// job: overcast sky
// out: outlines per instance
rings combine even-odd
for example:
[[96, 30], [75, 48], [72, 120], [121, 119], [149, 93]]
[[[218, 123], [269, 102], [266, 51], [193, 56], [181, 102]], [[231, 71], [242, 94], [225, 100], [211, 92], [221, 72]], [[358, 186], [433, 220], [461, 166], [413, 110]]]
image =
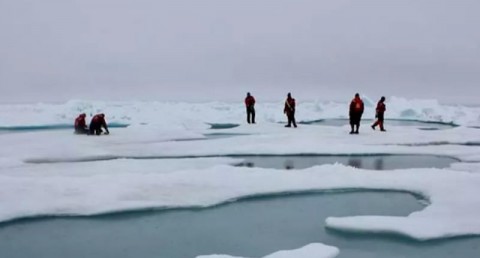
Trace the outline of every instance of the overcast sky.
[[282, 100], [289, 90], [298, 99], [349, 100], [356, 91], [376, 99], [382, 95], [415, 98], [433, 98], [445, 102], [475, 103], [480, 97], [480, 1], [476, 0], [170, 0], [0, 0], [0, 103], [51, 101], [63, 101], [72, 99], [123, 100], [241, 100], [249, 90], [260, 100]]

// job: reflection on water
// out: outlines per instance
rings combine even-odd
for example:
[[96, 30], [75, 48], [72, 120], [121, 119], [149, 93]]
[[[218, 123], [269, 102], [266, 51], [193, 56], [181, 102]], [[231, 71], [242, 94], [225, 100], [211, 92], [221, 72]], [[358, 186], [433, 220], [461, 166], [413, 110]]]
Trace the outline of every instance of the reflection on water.
[[359, 158], [355, 157], [353, 158], [349, 158], [348, 161], [348, 166], [350, 166], [358, 168], [362, 168], [362, 160]]
[[384, 162], [382, 158], [377, 158], [376, 160], [375, 158], [374, 166], [375, 170], [384, 170]]
[[365, 156], [355, 156], [341, 155], [339, 156], [236, 156], [234, 157], [244, 160], [235, 165], [238, 166], [283, 169], [300, 169], [312, 167], [317, 165], [332, 164], [338, 163], [358, 168], [374, 170], [387, 170], [413, 168], [444, 168], [449, 167], [451, 163], [457, 162], [457, 160], [453, 158], [436, 156], [422, 155], [387, 155]]

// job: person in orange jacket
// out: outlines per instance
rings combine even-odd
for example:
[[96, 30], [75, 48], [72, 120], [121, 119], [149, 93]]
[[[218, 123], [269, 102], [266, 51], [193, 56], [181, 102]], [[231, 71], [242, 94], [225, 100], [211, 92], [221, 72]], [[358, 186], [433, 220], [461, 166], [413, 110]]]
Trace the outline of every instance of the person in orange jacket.
[[107, 124], [105, 120], [105, 115], [102, 113], [94, 116], [91, 121], [89, 129], [89, 134], [92, 135], [100, 135], [102, 132], [102, 127], [106, 130], [105, 134], [109, 134], [109, 132]]
[[377, 125], [379, 125], [381, 131], [386, 131], [384, 128], [384, 112], [386, 111], [385, 98], [383, 95], [379, 101], [378, 101], [376, 109], [376, 115], [375, 117], [377, 118], [376, 122], [372, 125], [371, 126], [374, 131]]
[[85, 119], [86, 115], [85, 113], [81, 113], [75, 120], [74, 125], [75, 130], [75, 134], [88, 134], [89, 131], [88, 131]]
[[295, 99], [291, 97], [291, 93], [287, 93], [287, 98], [285, 102], [284, 110], [284, 114], [286, 114], [288, 119], [288, 124], [284, 127], [291, 127], [292, 123], [295, 128], [297, 127], [297, 125], [295, 119], [295, 112], [296, 104]]
[[349, 114], [351, 129], [350, 134], [358, 134], [359, 132], [361, 118], [364, 110], [364, 104], [360, 97], [361, 96], [357, 93], [356, 92], [354, 99], [351, 101], [349, 110]]
[[247, 123], [251, 123], [255, 124], [255, 107], [254, 109], [255, 102], [255, 98], [248, 92], [246, 97], [245, 99], [245, 103], [247, 115]]

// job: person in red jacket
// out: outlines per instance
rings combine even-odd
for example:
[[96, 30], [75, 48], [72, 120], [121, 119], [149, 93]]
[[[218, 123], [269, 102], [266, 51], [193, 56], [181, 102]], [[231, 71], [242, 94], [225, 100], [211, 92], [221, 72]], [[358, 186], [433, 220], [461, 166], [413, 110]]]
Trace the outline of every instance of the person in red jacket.
[[376, 129], [374, 128], [378, 125], [380, 126], [380, 130], [382, 131], [386, 131], [384, 128], [384, 112], [386, 111], [385, 98], [383, 95], [379, 101], [378, 101], [376, 109], [376, 116], [375, 116], [377, 119], [375, 123], [371, 126], [374, 131]]
[[297, 127], [295, 119], [295, 110], [296, 106], [295, 99], [291, 97], [291, 93], [287, 93], [287, 98], [285, 102], [284, 110], [284, 114], [286, 114], [288, 119], [288, 124], [284, 127], [291, 127], [292, 123], [295, 128]]
[[109, 132], [107, 124], [105, 120], [105, 116], [102, 112], [101, 114], [98, 114], [93, 117], [90, 124], [89, 133], [91, 135], [100, 135], [102, 132], [102, 127], [106, 130], [105, 134], [109, 134]]
[[88, 134], [88, 130], [85, 119], [86, 115], [87, 114], [83, 113], [76, 118], [74, 123], [75, 133], [78, 134]]
[[255, 102], [255, 98], [248, 92], [246, 97], [245, 99], [245, 103], [247, 115], [247, 123], [251, 123], [255, 124], [255, 107], [254, 109]]
[[349, 111], [351, 130], [350, 134], [358, 134], [359, 132], [360, 123], [361, 119], [364, 109], [364, 104], [360, 97], [361, 96], [357, 93], [356, 92], [354, 99], [351, 101]]

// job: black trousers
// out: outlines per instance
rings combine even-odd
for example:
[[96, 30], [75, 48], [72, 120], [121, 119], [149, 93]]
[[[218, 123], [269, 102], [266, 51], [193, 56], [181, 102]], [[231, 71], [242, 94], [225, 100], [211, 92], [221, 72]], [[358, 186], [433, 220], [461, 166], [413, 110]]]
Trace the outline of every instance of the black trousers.
[[89, 129], [89, 134], [92, 135], [100, 135], [102, 133], [102, 129], [100, 128], [103, 126], [99, 123], [91, 123]]
[[360, 123], [362, 115], [363, 114], [358, 114], [352, 113], [354, 114], [350, 114], [350, 124], [353, 132], [354, 128], [355, 125], [356, 127], [356, 129], [357, 133], [360, 126]]
[[250, 125], [250, 123], [255, 123], [255, 108], [253, 107], [248, 107], [246, 108], [247, 116], [247, 121]]
[[295, 110], [291, 111], [289, 111], [286, 113], [288, 121], [287, 127], [289, 127], [293, 124], [294, 127], [297, 127], [295, 117]]

